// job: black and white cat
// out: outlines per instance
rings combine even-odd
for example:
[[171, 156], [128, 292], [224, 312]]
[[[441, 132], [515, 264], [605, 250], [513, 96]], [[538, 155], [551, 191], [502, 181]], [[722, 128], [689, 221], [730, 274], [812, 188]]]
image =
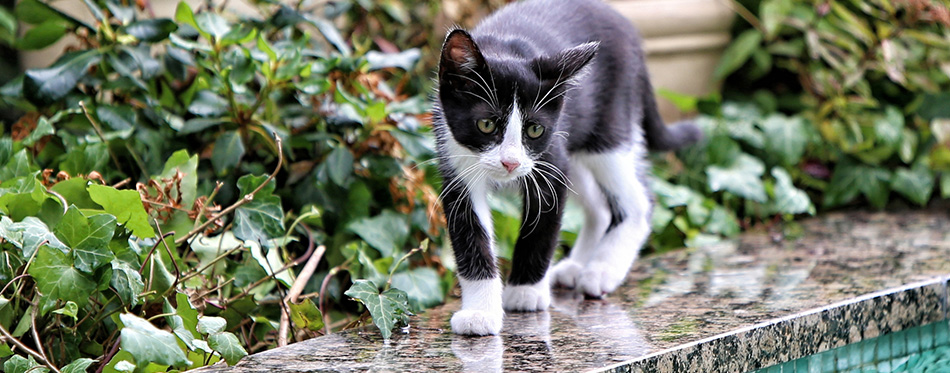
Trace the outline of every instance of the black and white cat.
[[[483, 335], [500, 333], [504, 311], [539, 311], [549, 307], [551, 282], [598, 298], [620, 286], [650, 232], [651, 199], [647, 187], [647, 150], [672, 150], [697, 141], [702, 133], [690, 123], [666, 127], [658, 114], [637, 31], [628, 21], [599, 0], [529, 0], [508, 5], [480, 23], [471, 33], [456, 28], [446, 36], [441, 54], [437, 100], [434, 111], [434, 122], [441, 172], [444, 178], [442, 200], [462, 291], [462, 307], [450, 320], [454, 333]], [[523, 225], [513, 253], [511, 273], [504, 288], [495, 262], [492, 218], [486, 194], [503, 186], [519, 189], [523, 197]], [[562, 213], [568, 194], [576, 194], [585, 210], [585, 223], [569, 256], [548, 271], [558, 239]]]

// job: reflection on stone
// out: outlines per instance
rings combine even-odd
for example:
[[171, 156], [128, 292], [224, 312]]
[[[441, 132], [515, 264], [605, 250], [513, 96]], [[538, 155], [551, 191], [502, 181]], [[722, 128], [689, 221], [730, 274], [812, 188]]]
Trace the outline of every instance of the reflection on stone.
[[454, 355], [463, 362], [463, 372], [501, 372], [503, 364], [502, 358], [504, 349], [502, 338], [498, 336], [472, 337], [464, 336], [455, 336], [451, 343], [451, 349]]

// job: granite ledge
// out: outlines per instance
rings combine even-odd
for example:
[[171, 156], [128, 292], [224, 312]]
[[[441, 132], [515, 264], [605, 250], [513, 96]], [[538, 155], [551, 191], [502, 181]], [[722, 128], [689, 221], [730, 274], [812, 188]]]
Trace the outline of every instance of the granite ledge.
[[878, 292], [859, 297], [816, 309], [806, 311], [753, 325], [651, 354], [599, 370], [606, 372], [746, 372], [779, 364], [893, 332], [946, 320], [948, 315], [947, 299], [949, 275], [936, 279]]
[[[709, 246], [642, 258], [632, 271], [625, 286], [603, 300], [586, 300], [570, 291], [556, 291], [552, 308], [545, 312], [507, 314], [502, 336], [465, 338], [451, 333], [448, 320], [459, 305], [456, 300], [413, 318], [413, 325], [384, 343], [377, 331], [367, 328], [342, 332], [249, 356], [234, 367], [215, 366], [204, 368], [202, 372], [339, 371], [592, 371], [740, 371], [756, 369], [892, 331], [947, 318], [947, 282], [950, 271], [950, 218], [944, 208], [891, 213], [867, 212], [837, 212], [801, 222], [798, 230], [788, 227], [744, 235], [735, 240]], [[804, 232], [794, 238], [784, 234], [793, 231]]]

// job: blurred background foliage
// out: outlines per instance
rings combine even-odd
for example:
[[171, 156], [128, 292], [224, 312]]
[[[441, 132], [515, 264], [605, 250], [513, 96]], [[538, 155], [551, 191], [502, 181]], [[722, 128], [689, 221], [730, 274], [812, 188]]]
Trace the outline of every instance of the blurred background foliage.
[[[4, 371], [93, 368], [104, 371], [184, 370], [224, 360], [231, 365], [247, 354], [373, 321], [386, 338], [412, 314], [445, 301], [455, 286], [451, 253], [444, 238], [428, 113], [442, 33], [454, 24], [469, 27], [506, 0], [256, 2], [240, 13], [218, 2], [182, 2], [166, 16], [157, 16], [150, 1], [86, 0], [80, 5], [85, 19], [38, 0], [24, 0], [0, 8], [0, 39], [6, 52], [46, 49], [61, 39], [70, 40], [59, 59], [21, 73], [11, 60], [0, 71], [3, 136], [0, 142], [0, 324]], [[715, 76], [724, 82], [722, 92], [700, 98], [660, 92], [683, 110], [697, 113], [696, 123], [708, 134], [702, 143], [674, 154], [653, 154], [654, 232], [646, 252], [658, 252], [716, 241], [756, 227], [793, 235], [795, 224], [773, 224], [830, 208], [923, 206], [950, 193], [950, 18], [946, 1], [839, 1], [743, 0], [733, 3], [741, 18]], [[519, 228], [517, 197], [504, 195], [491, 200], [504, 269]], [[569, 247], [582, 221], [575, 205], [567, 210], [562, 237]]]

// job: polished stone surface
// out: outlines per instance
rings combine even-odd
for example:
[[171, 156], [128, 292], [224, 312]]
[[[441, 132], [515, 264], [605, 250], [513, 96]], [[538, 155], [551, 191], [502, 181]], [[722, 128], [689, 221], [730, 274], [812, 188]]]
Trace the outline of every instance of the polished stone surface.
[[[452, 335], [447, 322], [459, 303], [453, 302], [414, 318], [411, 326], [384, 343], [374, 329], [355, 330], [318, 338], [247, 357], [234, 368], [216, 366], [203, 371], [261, 372], [266, 371], [431, 371], [575, 371], [607, 369], [617, 371], [741, 371], [760, 368], [886, 333], [947, 318], [947, 277], [950, 273], [950, 219], [945, 208], [917, 212], [881, 213], [854, 212], [834, 213], [764, 232], [746, 234], [734, 241], [640, 259], [623, 288], [603, 300], [585, 300], [569, 291], [559, 291], [549, 312], [507, 315], [502, 336], [473, 338]], [[783, 237], [781, 230], [802, 232], [800, 238]]]

